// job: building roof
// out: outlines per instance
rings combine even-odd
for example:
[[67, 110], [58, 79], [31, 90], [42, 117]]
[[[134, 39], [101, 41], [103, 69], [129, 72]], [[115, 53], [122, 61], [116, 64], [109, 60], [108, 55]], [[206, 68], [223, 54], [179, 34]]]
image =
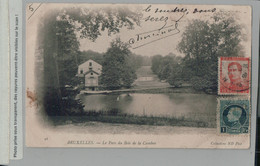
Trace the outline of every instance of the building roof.
[[91, 69], [90, 70], [84, 73], [84, 75], [86, 75], [91, 72], [95, 73], [95, 74], [99, 75], [100, 74], [95, 71]]
[[[102, 65], [101, 65], [98, 63], [91, 59], [90, 59], [86, 61], [85, 62], [78, 66], [78, 73], [75, 75], [79, 77], [83, 77], [87, 74], [91, 72], [96, 73], [94, 74], [100, 75], [101, 73]], [[92, 66], [89, 65], [90, 61], [92, 64]], [[82, 69], [84, 73], [81, 73], [81, 71]]]
[[89, 63], [89, 61], [95, 62], [97, 64], [101, 66], [103, 65], [101, 65], [95, 61], [91, 59], [88, 60], [78, 66], [81, 66], [87, 63]]
[[78, 74], [75, 76], [82, 77], [83, 77], [88, 74], [92, 72], [98, 75], [100, 74], [95, 71], [91, 69], [91, 70], [88, 71], [82, 74]]

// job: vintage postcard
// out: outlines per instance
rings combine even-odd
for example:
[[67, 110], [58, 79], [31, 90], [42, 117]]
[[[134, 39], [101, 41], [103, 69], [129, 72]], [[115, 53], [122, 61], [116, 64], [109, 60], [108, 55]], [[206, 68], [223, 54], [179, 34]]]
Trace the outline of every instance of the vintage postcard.
[[[250, 145], [250, 114], [251, 34], [251, 7], [235, 5], [194, 5], [160, 4], [121, 4], [49, 3], [28, 3], [26, 10], [26, 145], [30, 147], [93, 147], [144, 148], [208, 148], [231, 149], [248, 149]], [[223, 94], [231, 94], [230, 98], [221, 98]]]

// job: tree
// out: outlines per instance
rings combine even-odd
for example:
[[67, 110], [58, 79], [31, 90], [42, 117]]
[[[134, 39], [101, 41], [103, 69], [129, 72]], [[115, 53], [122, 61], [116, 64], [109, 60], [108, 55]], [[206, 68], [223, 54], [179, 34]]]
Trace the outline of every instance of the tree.
[[242, 42], [243, 36], [241, 32], [242, 26], [238, 24], [233, 16], [229, 15], [220, 14], [218, 13], [209, 20], [200, 20], [196, 19], [191, 21], [187, 26], [185, 30], [182, 35], [182, 39], [178, 45], [178, 50], [185, 55], [183, 62], [183, 73], [187, 78], [188, 76], [190, 81], [194, 88], [202, 90], [210, 89], [216, 92], [217, 90], [217, 75], [218, 57], [223, 56], [229, 57], [234, 56], [243, 56], [243, 49], [240, 43]]
[[143, 65], [144, 61], [144, 57], [140, 55], [137, 55], [133, 53], [132, 53], [128, 56], [129, 66], [130, 64], [133, 68], [137, 69], [141, 67]]
[[167, 82], [171, 85], [177, 87], [181, 87], [183, 82], [184, 82], [185, 79], [183, 79], [183, 66], [181, 64], [177, 63], [175, 63], [172, 67], [172, 71], [170, 72], [168, 77], [167, 78]]
[[75, 79], [74, 79], [77, 72], [77, 67], [79, 64], [78, 60], [79, 58], [79, 41], [78, 41], [72, 25], [66, 20], [57, 20], [56, 23], [56, 47], [57, 53], [56, 58], [58, 70], [58, 76], [60, 87], [64, 87], [66, 85], [74, 85], [76, 84]]
[[158, 71], [157, 71], [159, 79], [162, 80], [167, 80], [172, 72], [176, 72], [173, 69], [173, 67], [174, 69], [177, 63], [175, 54], [174, 56], [170, 56], [168, 55], [166, 56], [161, 59]]
[[122, 87], [126, 87], [129, 88], [132, 84], [136, 78], [135, 69], [131, 64], [129, 60], [130, 60], [129, 57], [131, 53], [128, 47], [129, 47], [128, 44], [124, 43], [118, 38], [117, 39], [112, 42], [111, 41], [111, 46], [107, 51], [104, 56], [104, 60], [102, 66], [101, 84], [107, 88], [108, 89], [118, 89]]
[[104, 7], [89, 9], [91, 8], [74, 7], [76, 8], [63, 9], [60, 13], [60, 15], [71, 22], [71, 24], [75, 26], [75, 27], [80, 33], [80, 38], [87, 38], [93, 41], [94, 41], [101, 35], [101, 31], [107, 31], [109, 35], [114, 34], [120, 32], [120, 28], [126, 27], [129, 29], [133, 29], [135, 25], [140, 25], [140, 20], [142, 16], [141, 12], [131, 11], [129, 8], [125, 7], [108, 7], [104, 8]]
[[151, 68], [154, 73], [157, 74], [158, 78], [161, 80], [165, 80], [171, 85], [178, 87], [180, 87], [182, 84], [183, 79], [182, 78], [182, 64], [181, 66], [182, 58], [179, 56], [174, 55], [176, 54], [170, 53], [164, 57], [160, 56], [162, 55], [157, 55], [152, 57], [152, 66]]
[[151, 70], [154, 72], [152, 73], [158, 74], [160, 70], [161, 65], [162, 57], [161, 55], [156, 55], [152, 57], [152, 63]]
[[43, 50], [43, 83], [39, 83], [42, 90], [38, 89], [38, 92], [43, 94], [44, 107], [49, 115], [62, 115], [65, 109], [61, 103], [62, 94], [61, 93], [61, 87], [67, 84], [73, 84], [74, 80], [70, 78], [76, 75], [77, 61], [79, 44], [77, 34], [82, 38], [86, 38], [94, 41], [101, 35], [101, 31], [107, 31], [109, 35], [119, 32], [121, 28], [126, 27], [131, 30], [135, 25], [139, 25], [141, 16], [140, 14], [132, 11], [127, 8], [91, 8], [91, 9], [80, 7], [75, 8], [64, 8], [61, 10], [54, 10], [47, 13], [43, 18], [41, 24], [39, 24], [38, 33], [38, 40], [39, 50]]

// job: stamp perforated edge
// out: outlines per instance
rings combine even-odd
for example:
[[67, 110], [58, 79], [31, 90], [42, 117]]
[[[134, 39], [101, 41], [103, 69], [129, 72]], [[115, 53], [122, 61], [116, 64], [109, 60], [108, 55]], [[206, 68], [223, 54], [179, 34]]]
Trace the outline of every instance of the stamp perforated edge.
[[[217, 131], [216, 131], [218, 136], [231, 136], [235, 137], [240, 136], [245, 136], [247, 137], [251, 135], [251, 103], [250, 99], [252, 99], [248, 96], [249, 97], [245, 96], [235, 96], [231, 97], [217, 97], [217, 104], [216, 117], [217, 127]], [[248, 121], [249, 119], [248, 133], [233, 134], [223, 133], [220, 132], [220, 100], [231, 100], [235, 101], [240, 100], [248, 100], [249, 102], [249, 117]]]
[[220, 64], [221, 64], [220, 62], [222, 57], [218, 57], [218, 77], [217, 75], [218, 79], [218, 95], [235, 95], [246, 96], [251, 94], [251, 73], [252, 75], [251, 66], [251, 58], [249, 57], [223, 57], [226, 58], [248, 58], [248, 62], [249, 62], [248, 66], [249, 70], [249, 92], [247, 93], [226, 93], [220, 92]]

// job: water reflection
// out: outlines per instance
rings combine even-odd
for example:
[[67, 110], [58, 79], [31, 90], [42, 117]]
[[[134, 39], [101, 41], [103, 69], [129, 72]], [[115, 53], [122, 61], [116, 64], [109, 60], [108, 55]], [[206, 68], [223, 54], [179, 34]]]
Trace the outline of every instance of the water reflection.
[[169, 117], [182, 118], [187, 120], [192, 119], [206, 122], [210, 122], [215, 121], [216, 107], [216, 96], [212, 95], [200, 94], [174, 93], [168, 94], [140, 94], [134, 93], [132, 94], [118, 94], [100, 95], [80, 95], [79, 97], [85, 105], [85, 111], [108, 111], [113, 109], [117, 109], [124, 113], [133, 115], [144, 116]]

